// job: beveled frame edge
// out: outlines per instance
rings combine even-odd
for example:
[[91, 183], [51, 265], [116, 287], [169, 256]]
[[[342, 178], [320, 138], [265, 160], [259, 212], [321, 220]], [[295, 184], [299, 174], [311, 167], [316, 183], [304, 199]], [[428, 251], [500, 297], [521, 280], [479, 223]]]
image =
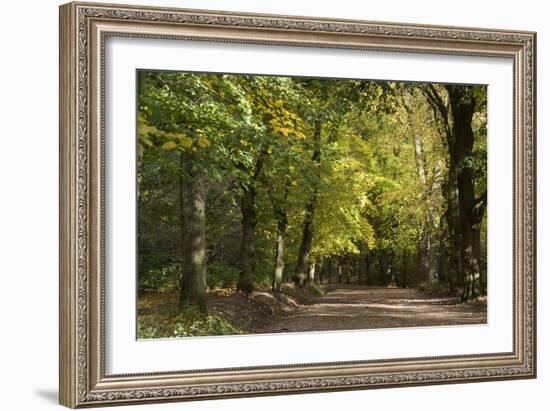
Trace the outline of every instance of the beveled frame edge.
[[[314, 18], [83, 3], [68, 3], [60, 7], [60, 404], [72, 407], [158, 401], [202, 399], [243, 396], [465, 382], [518, 378], [536, 377], [535, 208], [535, 87], [536, 33], [526, 32], [325, 19]], [[113, 376], [106, 376], [104, 372], [102, 276], [103, 271], [102, 110], [103, 41], [107, 36], [185, 38], [256, 43], [387, 50], [443, 54], [500, 56], [514, 59], [515, 203], [515, 319], [514, 352], [472, 356], [269, 367], [240, 370], [219, 370], [194, 373], [167, 373]]]

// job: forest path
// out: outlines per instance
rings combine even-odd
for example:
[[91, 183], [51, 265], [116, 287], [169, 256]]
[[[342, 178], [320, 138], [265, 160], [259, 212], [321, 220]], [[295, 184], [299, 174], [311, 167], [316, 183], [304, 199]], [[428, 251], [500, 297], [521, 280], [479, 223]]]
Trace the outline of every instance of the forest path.
[[448, 297], [434, 297], [412, 289], [334, 284], [329, 286], [326, 295], [312, 299], [310, 304], [293, 307], [285, 313], [274, 317], [272, 321], [254, 330], [254, 333], [261, 333], [342, 330], [378, 328], [408, 327], [486, 323], [487, 318], [486, 303], [480, 302], [458, 304], [458, 298]]

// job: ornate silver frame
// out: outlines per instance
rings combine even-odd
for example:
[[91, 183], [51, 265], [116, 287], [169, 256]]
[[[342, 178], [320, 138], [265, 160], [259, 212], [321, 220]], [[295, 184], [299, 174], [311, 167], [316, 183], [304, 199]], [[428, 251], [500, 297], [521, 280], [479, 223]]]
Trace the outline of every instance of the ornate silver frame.
[[[295, 393], [526, 378], [536, 377], [535, 202], [535, 62], [536, 33], [525, 32], [323, 19], [298, 17], [83, 3], [70, 3], [60, 7], [60, 404], [73, 408], [80, 407], [177, 400], [191, 400], [258, 395]], [[386, 50], [395, 52], [487, 56], [512, 59], [514, 64], [514, 241], [514, 348], [513, 352], [478, 355], [312, 364], [130, 375], [106, 375], [104, 364], [103, 263], [104, 255], [103, 95], [104, 42], [108, 36], [125, 36], [149, 38], [189, 39], [274, 45]]]

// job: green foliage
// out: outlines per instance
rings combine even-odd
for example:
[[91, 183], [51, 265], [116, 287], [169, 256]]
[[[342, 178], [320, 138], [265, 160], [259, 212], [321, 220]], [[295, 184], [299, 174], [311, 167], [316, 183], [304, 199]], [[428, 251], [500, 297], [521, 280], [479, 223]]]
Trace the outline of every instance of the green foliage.
[[179, 289], [180, 276], [182, 269], [180, 263], [173, 263], [159, 269], [154, 268], [143, 274], [138, 277], [139, 285], [139, 289], [143, 290], [147, 290], [149, 289], [164, 292], [174, 291]]
[[220, 262], [209, 265], [207, 275], [207, 287], [210, 289], [229, 288], [233, 288], [236, 286], [239, 276], [239, 269], [235, 267], [228, 266]]
[[229, 335], [241, 334], [240, 330], [234, 327], [226, 320], [215, 315], [204, 314], [194, 306], [189, 306], [180, 312], [169, 310], [165, 310], [158, 313], [147, 315], [143, 315], [138, 318], [138, 339], [163, 338], [189, 337], [196, 336]]
[[[419, 264], [423, 241], [430, 237], [440, 260], [449, 264], [452, 245], [447, 219], [448, 201], [445, 185], [449, 182], [450, 158], [445, 130], [425, 92], [426, 85], [358, 80], [336, 80], [264, 76], [140, 71], [139, 79], [137, 130], [138, 164], [138, 249], [139, 285], [140, 289], [176, 290], [184, 270], [181, 266], [187, 245], [181, 241], [186, 219], [182, 204], [186, 184], [197, 174], [205, 177], [207, 196], [206, 206], [207, 282], [208, 289], [233, 288], [238, 281], [241, 264], [241, 197], [252, 189], [255, 194], [255, 284], [261, 288], [270, 288], [275, 264], [275, 247], [281, 214], [286, 221], [284, 236], [284, 280], [292, 277], [301, 244], [307, 205], [315, 194], [313, 221], [314, 232], [309, 262], [332, 267], [332, 279], [337, 266], [352, 270], [359, 265], [362, 273], [368, 271], [370, 284], [420, 284], [429, 293], [436, 284], [422, 283], [426, 276]], [[479, 103], [472, 124], [475, 137], [474, 147], [460, 166], [474, 169], [476, 198], [487, 191], [487, 137], [486, 86], [477, 86], [471, 91]], [[151, 322], [142, 324], [144, 334], [200, 333], [187, 322], [182, 330], [156, 330], [159, 326]], [[223, 324], [200, 317], [196, 322], [198, 329], [225, 329]], [[316, 124], [320, 124], [320, 161], [313, 161]], [[304, 290], [310, 296], [321, 295], [324, 290], [313, 284]], [[485, 217], [480, 226], [482, 249], [486, 249], [486, 221]], [[443, 103], [448, 103], [444, 85], [429, 85], [443, 96]], [[483, 253], [482, 266], [485, 271], [486, 261]], [[287, 287], [289, 293], [297, 292]]]

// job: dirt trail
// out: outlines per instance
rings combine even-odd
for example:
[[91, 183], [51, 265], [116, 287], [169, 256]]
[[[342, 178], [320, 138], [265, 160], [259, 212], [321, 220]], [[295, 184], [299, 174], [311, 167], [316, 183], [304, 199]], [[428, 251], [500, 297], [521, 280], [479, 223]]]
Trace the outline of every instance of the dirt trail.
[[[411, 289], [333, 284], [328, 286], [327, 295], [308, 299], [307, 304], [298, 304], [295, 299], [285, 294], [274, 295], [269, 291], [256, 291], [249, 296], [229, 290], [225, 292], [212, 292], [208, 298], [209, 313], [218, 315], [246, 333], [270, 333], [384, 328], [475, 324], [484, 324], [487, 320], [486, 302], [459, 303], [457, 297], [436, 297]], [[177, 302], [178, 296], [176, 292], [168, 293], [148, 292], [140, 297], [139, 316], [157, 315], [159, 321], [170, 322], [176, 321], [171, 317], [177, 314]]]
[[442, 298], [434, 297], [412, 289], [342, 285], [330, 285], [326, 295], [312, 299], [311, 304], [295, 306], [283, 313], [274, 317], [269, 323], [260, 325], [253, 333], [263, 333], [305, 331], [344, 330], [378, 328], [408, 327], [467, 324], [485, 324], [487, 319], [486, 303], [480, 302], [458, 304], [458, 298], [446, 297]]

